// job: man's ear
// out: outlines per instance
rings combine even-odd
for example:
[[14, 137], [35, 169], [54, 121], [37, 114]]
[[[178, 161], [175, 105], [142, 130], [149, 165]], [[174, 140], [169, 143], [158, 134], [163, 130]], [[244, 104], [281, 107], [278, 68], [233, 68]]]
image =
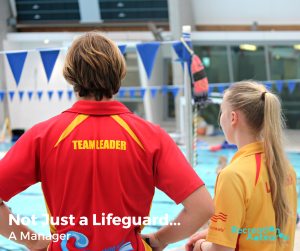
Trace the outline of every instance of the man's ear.
[[232, 127], [237, 125], [239, 120], [239, 117], [237, 112], [233, 111], [231, 113], [231, 125]]

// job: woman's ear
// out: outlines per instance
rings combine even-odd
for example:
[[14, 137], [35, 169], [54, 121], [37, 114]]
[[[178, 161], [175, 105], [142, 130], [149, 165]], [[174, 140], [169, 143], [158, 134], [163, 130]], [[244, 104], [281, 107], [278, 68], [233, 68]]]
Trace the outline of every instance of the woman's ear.
[[232, 127], [237, 125], [239, 120], [238, 115], [238, 113], [234, 111], [232, 111], [231, 114], [231, 125]]

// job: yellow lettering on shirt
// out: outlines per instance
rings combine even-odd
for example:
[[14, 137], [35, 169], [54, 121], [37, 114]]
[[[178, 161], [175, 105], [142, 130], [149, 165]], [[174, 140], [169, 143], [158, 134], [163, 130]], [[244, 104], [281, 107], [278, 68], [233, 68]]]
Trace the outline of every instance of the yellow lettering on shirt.
[[74, 149], [77, 149], [77, 145], [75, 144], [77, 144], [77, 140], [75, 140], [71, 142], [74, 144]]
[[78, 149], [83, 149], [82, 146], [82, 140], [78, 140]]
[[116, 149], [120, 149], [120, 140], [117, 140], [116, 143]]
[[121, 150], [126, 150], [126, 142], [125, 141], [121, 141]]
[[115, 149], [115, 140], [110, 140], [110, 149]]
[[83, 145], [83, 149], [89, 149], [88, 141], [86, 140], [84, 140]]
[[116, 140], [73, 140], [72, 142], [73, 146], [72, 144], [74, 150], [83, 149], [96, 150], [103, 149], [107, 149], [126, 150], [126, 141]]
[[104, 148], [102, 149], [109, 149], [109, 145], [108, 140], [105, 140], [104, 143]]
[[95, 140], [89, 140], [89, 149], [95, 149]]

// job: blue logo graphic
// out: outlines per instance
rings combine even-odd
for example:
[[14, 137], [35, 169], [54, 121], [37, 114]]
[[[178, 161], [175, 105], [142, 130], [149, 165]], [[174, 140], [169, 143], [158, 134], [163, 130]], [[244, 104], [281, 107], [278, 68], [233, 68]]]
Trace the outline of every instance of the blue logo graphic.
[[70, 231], [66, 233], [67, 238], [64, 238], [61, 243], [61, 247], [63, 251], [68, 251], [67, 247], [67, 243], [69, 238], [74, 237], [76, 239], [75, 246], [75, 247], [79, 249], [83, 249], [87, 247], [89, 243], [89, 241], [87, 237], [84, 234], [73, 231]]
[[[260, 241], [258, 240], [265, 241], [279, 241], [279, 238], [286, 240], [289, 240], [289, 235], [285, 235], [282, 233], [281, 233], [279, 228], [277, 228], [275, 229], [272, 225], [271, 227], [255, 228], [245, 228], [243, 229], [232, 226], [231, 229], [231, 233], [246, 234], [248, 234], [247, 239], [247, 240], [251, 239], [249, 240]], [[253, 237], [252, 234], [260, 234], [257, 236]], [[274, 231], [276, 232], [274, 233], [270, 233]]]

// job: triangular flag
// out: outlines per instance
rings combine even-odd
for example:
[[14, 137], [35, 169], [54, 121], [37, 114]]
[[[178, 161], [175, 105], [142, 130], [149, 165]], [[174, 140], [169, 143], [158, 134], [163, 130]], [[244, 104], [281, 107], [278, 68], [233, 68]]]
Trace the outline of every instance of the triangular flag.
[[184, 69], [183, 51], [183, 48], [184, 46], [181, 41], [176, 41], [178, 42], [172, 42], [172, 46], [174, 50], [179, 58], [174, 61], [181, 62], [182, 68]]
[[209, 93], [208, 91], [209, 95], [212, 93], [212, 92], [214, 88], [213, 86], [209, 86]]
[[183, 45], [181, 41], [175, 41], [177, 42], [172, 42], [173, 49], [174, 49], [178, 57], [181, 59], [183, 58]]
[[158, 88], [159, 87], [152, 87], [153, 88], [150, 88], [151, 93], [153, 100], [155, 98]]
[[119, 91], [119, 95], [121, 99], [123, 98], [126, 90], [122, 88], [120, 88]]
[[17, 85], [18, 86], [23, 69], [26, 57], [27, 57], [27, 52], [20, 52], [16, 53], [6, 53], [7, 58], [10, 66]]
[[33, 91], [27, 91], [29, 99], [30, 100], [31, 100], [33, 93]]
[[48, 91], [49, 100], [51, 100], [52, 94], [53, 96], [53, 91]]
[[57, 91], [59, 98], [59, 100], [61, 100], [63, 92], [64, 91], [58, 90], [60, 91]]
[[23, 97], [24, 92], [25, 91], [19, 91], [19, 96], [21, 102]]
[[287, 82], [289, 89], [290, 93], [293, 93], [294, 89], [296, 85], [296, 81], [287, 81]]
[[68, 91], [68, 96], [69, 100], [71, 100], [73, 92], [73, 90], [68, 90], [67, 93]]
[[122, 54], [123, 56], [126, 48], [126, 45], [120, 45], [118, 46]]
[[12, 102], [14, 95], [14, 91], [9, 91], [10, 99]]
[[221, 93], [223, 93], [224, 89], [225, 91], [226, 85], [218, 85], [218, 91]]
[[0, 91], [0, 98], [1, 102], [3, 102], [5, 93], [5, 91]]
[[136, 89], [134, 88], [130, 88], [132, 89], [129, 89], [130, 98], [133, 99], [135, 95]]
[[[189, 62], [189, 66], [190, 64], [191, 59], [191, 55], [190, 52], [185, 48], [187, 47], [183, 46], [183, 58], [184, 60]], [[186, 43], [189, 47], [190, 49], [191, 47], [191, 43], [190, 34], [188, 33], [183, 33], [182, 35]]]
[[270, 91], [272, 86], [272, 82], [266, 82], [264, 83], [268, 91]]
[[146, 89], [145, 88], [141, 88], [140, 91], [140, 93], [143, 100], [145, 93]]
[[174, 98], [176, 98], [178, 94], [179, 88], [180, 87], [173, 87], [171, 90], [173, 94]]
[[53, 71], [54, 66], [56, 62], [58, 55], [60, 51], [59, 50], [55, 50], [53, 51], [40, 51], [40, 53], [43, 63], [44, 67], [47, 77], [48, 83], [49, 81]]
[[42, 90], [38, 91], [37, 90], [38, 97], [40, 101], [43, 93], [43, 91]]
[[168, 88], [167, 86], [162, 86], [162, 92], [163, 96], [165, 96], [167, 92]]
[[276, 86], [279, 93], [283, 92], [282, 91], [283, 86], [284, 82], [283, 80], [277, 80], [279, 81], [275, 81]]
[[157, 52], [161, 43], [161, 42], [157, 41], [159, 42], [144, 43], [138, 44], [136, 46], [142, 61], [148, 77], [148, 80], [150, 80], [156, 56], [157, 56]]

